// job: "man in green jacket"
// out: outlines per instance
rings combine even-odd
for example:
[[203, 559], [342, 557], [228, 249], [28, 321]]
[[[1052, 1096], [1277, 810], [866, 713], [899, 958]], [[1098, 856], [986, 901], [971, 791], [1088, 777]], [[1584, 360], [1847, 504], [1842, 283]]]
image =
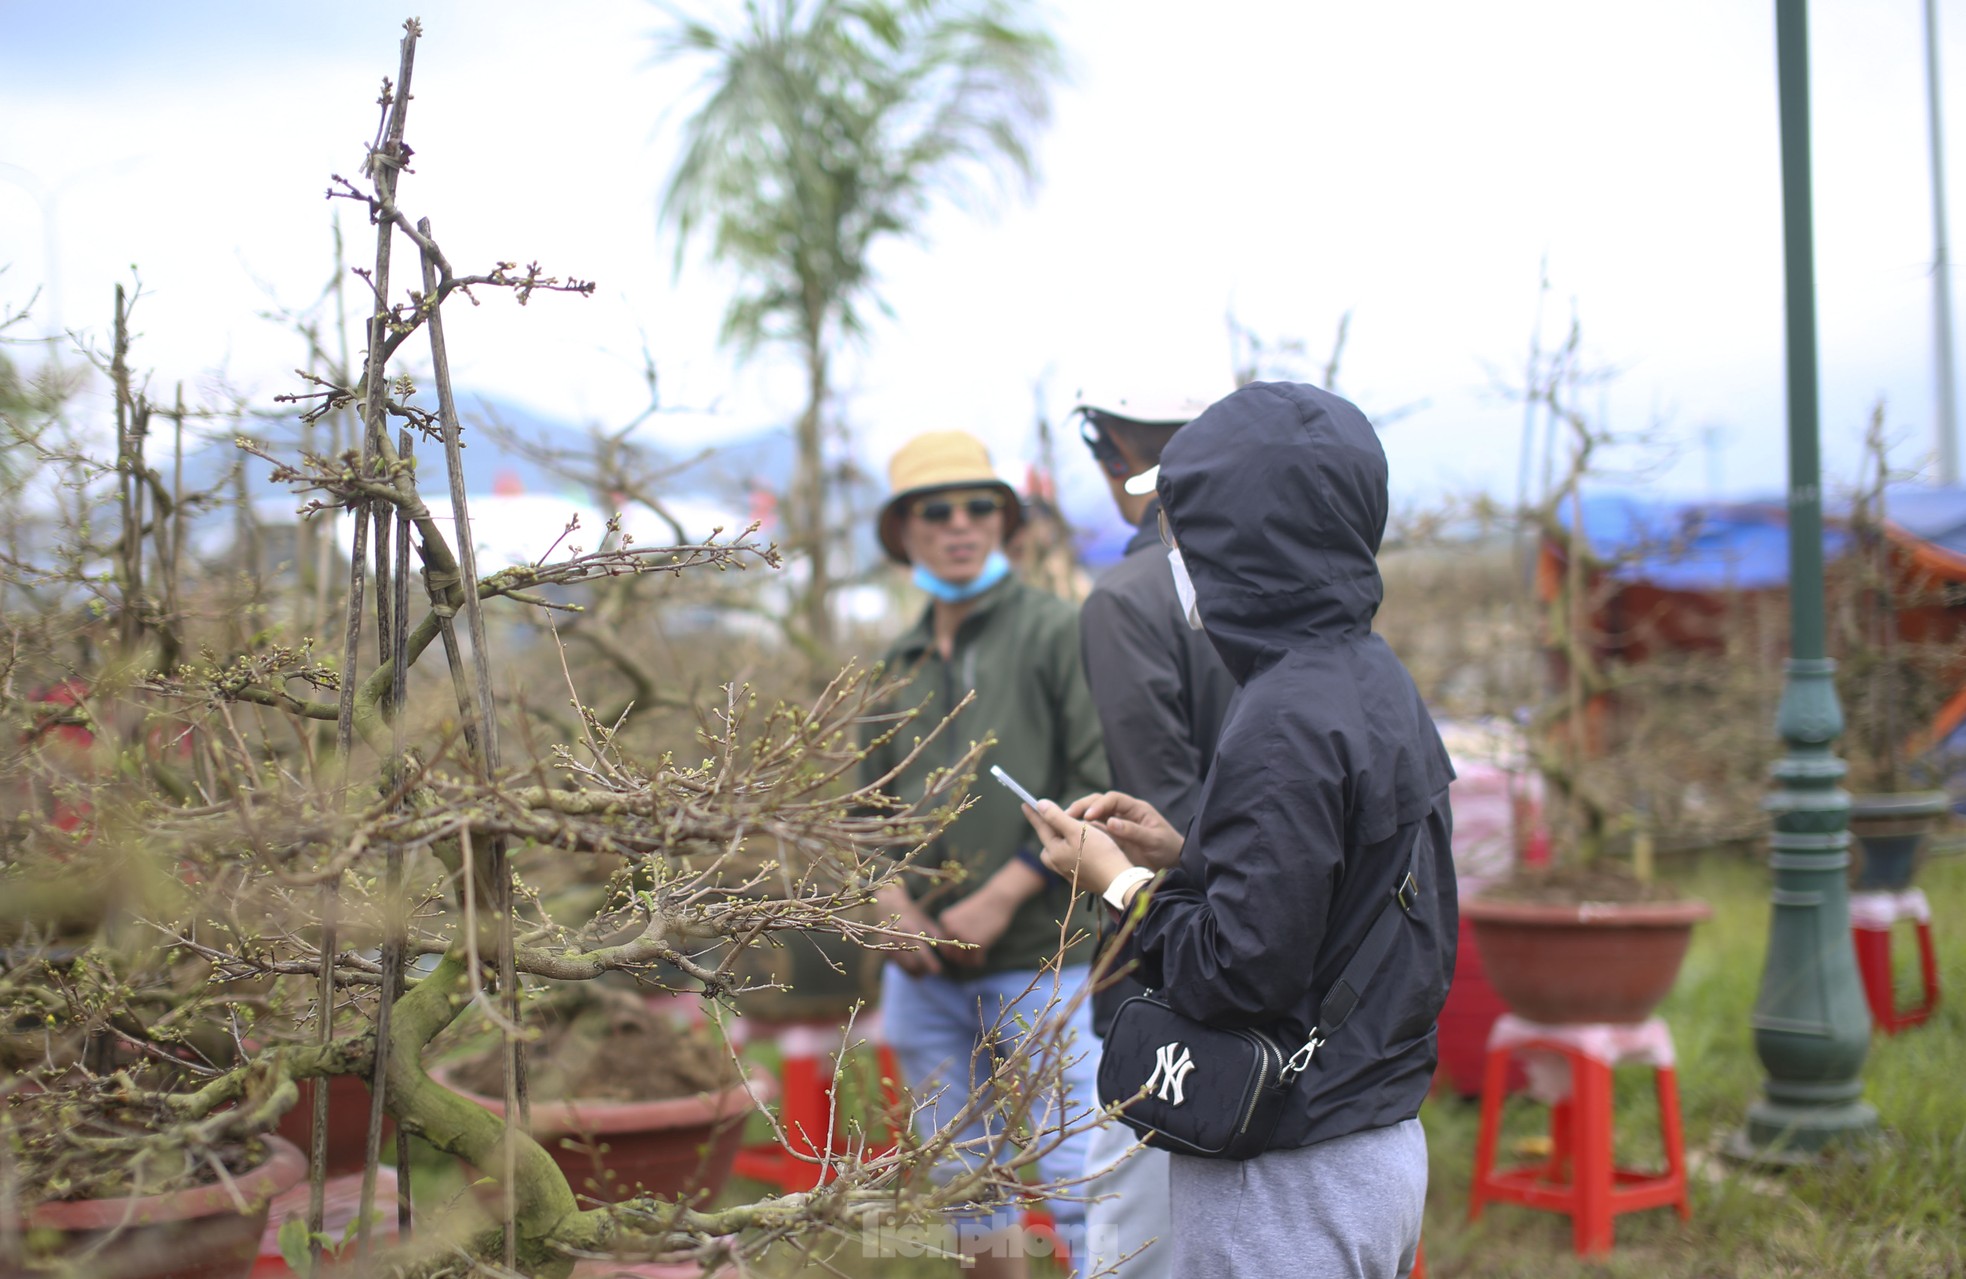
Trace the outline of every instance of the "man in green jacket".
[[[891, 785], [903, 797], [922, 793], [928, 773], [954, 763], [966, 742], [995, 737], [984, 764], [998, 764], [1038, 796], [1076, 798], [1106, 788], [1108, 775], [1097, 715], [1081, 668], [1077, 614], [1070, 604], [1018, 581], [1001, 548], [1022, 519], [1015, 493], [995, 475], [983, 444], [961, 431], [915, 436], [896, 453], [890, 465], [891, 497], [878, 520], [881, 544], [931, 598], [919, 621], [887, 652], [889, 673], [911, 677], [899, 707], [923, 706], [922, 719], [868, 755], [863, 774], [871, 780], [891, 770], [938, 718], [972, 691], [976, 697], [948, 732]], [[1064, 939], [1088, 937], [1091, 923], [1066, 882], [1044, 869], [1017, 798], [994, 784], [974, 788], [975, 801], [921, 857], [920, 865], [961, 867], [959, 879], [924, 886], [919, 901], [899, 882], [883, 890], [881, 908], [924, 940], [893, 956], [883, 975], [884, 1023], [925, 1132], [934, 1131], [976, 1091], [975, 1075], [989, 1070], [976, 1051], [984, 1033], [994, 1030], [996, 1051], [1010, 1051], [1052, 998], [1067, 999], [1087, 980], [1088, 945], [1075, 939], [1055, 977], [1042, 971]], [[1070, 1022], [1078, 1044], [1059, 1093], [1035, 1106], [1032, 1121], [1053, 1131], [1038, 1168], [1045, 1180], [1074, 1181], [1083, 1175], [1086, 1134], [1058, 1142], [1056, 1131], [1097, 1107], [1089, 1009], [1082, 1000]], [[977, 1279], [1005, 1279], [1026, 1274], [1026, 1251], [1009, 1208], [966, 1214], [953, 1224]], [[1084, 1203], [1063, 1198], [1051, 1205], [1061, 1241], [1081, 1251]], [[963, 1136], [984, 1137], [981, 1121]]]

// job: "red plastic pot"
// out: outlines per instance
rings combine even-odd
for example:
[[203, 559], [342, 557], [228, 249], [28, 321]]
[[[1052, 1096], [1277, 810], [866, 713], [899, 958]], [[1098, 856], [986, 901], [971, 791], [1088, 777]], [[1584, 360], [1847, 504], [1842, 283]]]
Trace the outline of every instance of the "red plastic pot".
[[275, 1136], [266, 1136], [269, 1158], [259, 1167], [232, 1178], [230, 1186], [220, 1182], [157, 1195], [113, 1199], [46, 1202], [28, 1210], [28, 1231], [55, 1230], [68, 1237], [61, 1251], [67, 1256], [109, 1240], [86, 1261], [86, 1274], [104, 1279], [244, 1279], [254, 1266], [271, 1199], [299, 1184], [307, 1174], [306, 1159], [294, 1145]]
[[[372, 1093], [367, 1081], [357, 1075], [345, 1074], [328, 1077], [329, 1114], [326, 1176], [335, 1177], [361, 1172], [364, 1166]], [[299, 1101], [281, 1117], [275, 1132], [311, 1157], [312, 1146], [313, 1090], [318, 1080], [298, 1080]], [[384, 1155], [393, 1151], [394, 1121], [385, 1113], [382, 1138]]]
[[1643, 1022], [1672, 988], [1690, 941], [1692, 926], [1712, 914], [1709, 905], [1697, 900], [1633, 903], [1549, 903], [1476, 897], [1462, 903], [1491, 983], [1513, 1013], [1542, 1024]]
[[[1482, 1090], [1488, 1037], [1495, 1021], [1508, 1008], [1488, 977], [1470, 920], [1464, 912], [1459, 919], [1454, 976], [1438, 1019], [1438, 1081], [1461, 1097], [1474, 1098]], [[1517, 1066], [1510, 1075], [1510, 1089], [1520, 1088], [1522, 1071]]]
[[[761, 1076], [734, 1086], [719, 1092], [652, 1101], [534, 1100], [531, 1105], [531, 1134], [551, 1155], [577, 1194], [605, 1202], [619, 1202], [641, 1195], [714, 1197], [726, 1183], [742, 1139], [745, 1121], [770, 1083]], [[503, 1101], [458, 1088], [439, 1071], [433, 1073], [439, 1082], [498, 1116], [504, 1116]]]

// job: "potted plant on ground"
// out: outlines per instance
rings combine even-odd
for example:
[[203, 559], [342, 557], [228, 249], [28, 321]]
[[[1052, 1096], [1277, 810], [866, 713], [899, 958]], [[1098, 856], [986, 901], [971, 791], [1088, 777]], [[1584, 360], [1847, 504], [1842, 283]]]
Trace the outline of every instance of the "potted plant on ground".
[[[185, 494], [141, 453], [157, 405], [130, 367], [122, 298], [107, 369], [119, 429], [116, 463], [49, 452], [47, 437], [5, 437], [47, 473], [77, 472], [78, 504], [98, 502], [35, 547], [63, 560], [25, 573], [68, 590], [35, 595], [15, 585], [16, 555], [0, 565], [0, 612], [12, 677], [0, 683], [0, 714], [20, 717], [16, 688], [80, 667], [113, 767], [84, 778], [87, 841], [37, 819], [20, 838], [0, 827], [0, 934], [34, 920], [17, 872], [40, 866], [92, 896], [109, 960], [59, 972], [15, 962], [0, 981], [4, 1025], [76, 1030], [84, 1044], [80, 1070], [47, 1075], [40, 1110], [17, 1088], [0, 1114], [0, 1203], [26, 1213], [67, 1193], [58, 1169], [148, 1151], [207, 1168], [228, 1199], [274, 1140], [260, 1138], [308, 1080], [367, 1079], [396, 1125], [489, 1181], [495, 1209], [423, 1202], [402, 1241], [362, 1265], [416, 1275], [474, 1268], [564, 1277], [577, 1259], [752, 1261], [783, 1242], [867, 1238], [995, 1197], [1040, 1146], [1073, 1140], [1093, 1119], [1046, 1122], [1041, 1109], [1076, 1050], [1064, 1007], [990, 1062], [994, 1087], [956, 1104], [945, 1129], [881, 1151], [862, 1143], [829, 1156], [827, 1189], [714, 1206], [642, 1194], [623, 1204], [587, 1199], [528, 1124], [527, 1000], [542, 984], [683, 973], [707, 1001], [743, 994], [731, 953], [779, 934], [828, 931], [864, 947], [907, 943], [893, 922], [860, 914], [954, 818], [983, 747], [945, 748], [948, 728], [885, 712], [893, 686], [855, 667], [776, 706], [739, 681], [718, 684], [686, 739], [652, 744], [581, 702], [561, 651], [508, 652], [485, 609], [565, 610], [564, 588], [601, 580], [780, 565], [778, 549], [752, 538], [636, 545], [614, 519], [600, 549], [554, 543], [509, 566], [478, 565], [440, 312], [460, 295], [592, 290], [506, 261], [463, 276], [398, 202], [397, 179], [413, 172], [404, 131], [419, 24], [408, 22], [360, 183], [337, 177], [331, 192], [365, 210], [377, 239], [360, 368], [330, 360], [317, 333], [291, 429], [301, 448], [237, 440], [329, 526], [350, 515], [355, 539], [338, 585], [247, 572], [197, 582], [187, 546]], [[501, 1119], [430, 1076], [425, 1048], [467, 1014], [496, 1026]], [[858, 785], [863, 735], [903, 734], [947, 762], [921, 793], [891, 794], [894, 774]], [[537, 891], [543, 878], [570, 864], [618, 875], [598, 909], [560, 914]], [[547, 735], [521, 708], [564, 677], [575, 711]], [[325, 1161], [315, 1162], [304, 1237], [317, 1263], [324, 1246]], [[395, 363], [428, 350], [437, 411]], [[0, 1225], [0, 1272], [12, 1273], [27, 1234], [14, 1219]], [[137, 995], [182, 972], [154, 1015], [130, 1016]], [[364, 1185], [374, 1184], [382, 1113], [364, 1131]], [[236, 507], [237, 554], [257, 554], [248, 504]], [[195, 1036], [217, 1036], [237, 1052], [180, 1054]], [[17, 1154], [27, 1114], [39, 1113], [32, 1165]], [[136, 750], [155, 735], [184, 748], [183, 760]], [[425, 495], [448, 480], [453, 511], [434, 516]], [[8, 734], [0, 734], [0, 785], [11, 782]], [[97, 626], [119, 633], [112, 652], [86, 634]], [[988, 1116], [997, 1121], [983, 1140], [959, 1135]], [[128, 1062], [186, 1075], [152, 1081]], [[333, 537], [315, 562], [334, 566]]]
[[[238, 1105], [189, 1126], [175, 1110], [192, 1097], [184, 1073], [163, 1062], [125, 1065], [107, 1080], [75, 1068], [40, 1066], [10, 1077], [0, 1104], [0, 1122], [5, 1125], [7, 1202], [0, 1205], [0, 1235], [13, 1255], [0, 1254], [0, 1273], [65, 1266], [106, 1279], [244, 1279], [255, 1263], [271, 1200], [305, 1180], [307, 1162], [296, 1146], [265, 1132], [283, 1101], [275, 1076], [262, 1072]], [[167, 1141], [148, 1140], [152, 1133], [169, 1133]]]
[[1603, 637], [1596, 632], [1597, 605], [1617, 587], [1612, 565], [1595, 555], [1584, 526], [1582, 488], [1598, 450], [1616, 441], [1572, 405], [1569, 397], [1587, 377], [1578, 368], [1580, 341], [1574, 320], [1567, 341], [1553, 353], [1534, 353], [1525, 393], [1533, 412], [1547, 413], [1553, 434], [1564, 427], [1571, 445], [1566, 471], [1540, 504], [1523, 512], [1524, 524], [1541, 538], [1535, 580], [1541, 596], [1541, 692], [1526, 691], [1522, 703], [1535, 707], [1527, 728], [1529, 754], [1544, 783], [1553, 854], [1547, 867], [1523, 867], [1462, 902], [1488, 977], [1504, 1002], [1518, 1015], [1538, 1023], [1637, 1022], [1647, 1018], [1673, 985], [1695, 924], [1711, 913], [1706, 903], [1687, 899], [1652, 877], [1649, 856], [1635, 859], [1637, 874], [1603, 856], [1612, 840], [1623, 838], [1649, 853], [1642, 826], [1632, 818], [1640, 803], [1622, 770], [1605, 767], [1619, 747], [1617, 682], [1605, 668]]
[[96, 1186], [70, 1197], [34, 1204], [21, 1221], [28, 1256], [57, 1263], [73, 1258], [87, 1266], [86, 1273], [106, 1279], [245, 1279], [257, 1260], [271, 1201], [306, 1180], [306, 1160], [297, 1147], [276, 1136], [266, 1136], [225, 1159], [223, 1180], [217, 1170], [204, 1177]]
[[[621, 1202], [642, 1194], [696, 1201], [713, 1200], [728, 1179], [746, 1121], [769, 1082], [763, 1075], [748, 1079], [715, 1029], [657, 1011], [632, 991], [591, 983], [553, 988], [528, 1008], [528, 1022], [539, 1036], [529, 1049], [530, 1128], [578, 1193], [606, 1202]], [[437, 1077], [494, 1114], [503, 1116], [500, 1039], [480, 1021], [472, 1044], [450, 1054], [435, 1050], [445, 1062]]]
[[1873, 411], [1866, 437], [1865, 471], [1851, 503], [1849, 550], [1832, 569], [1838, 689], [1847, 728], [1838, 748], [1847, 763], [1845, 786], [1850, 793], [1851, 883], [1860, 891], [1899, 892], [1910, 886], [1927, 839], [1951, 810], [1950, 798], [1925, 755], [1940, 744], [1941, 713], [1966, 674], [1966, 651], [1930, 624], [1929, 612], [1946, 609], [1946, 580], [1893, 538], [1887, 516], [1887, 488], [1892, 478], [1881, 402]]

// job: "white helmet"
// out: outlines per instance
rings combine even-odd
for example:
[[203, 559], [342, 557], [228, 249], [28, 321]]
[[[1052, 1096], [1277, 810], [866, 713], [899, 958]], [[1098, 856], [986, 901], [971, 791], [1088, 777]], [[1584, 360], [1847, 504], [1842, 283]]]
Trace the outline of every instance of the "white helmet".
[[1093, 411], [1108, 416], [1151, 425], [1182, 425], [1198, 416], [1214, 401], [1210, 398], [1197, 398], [1191, 390], [1178, 391], [1149, 387], [1126, 388], [1124, 394], [1112, 394], [1116, 387], [1096, 387], [1093, 394], [1081, 389], [1075, 396], [1074, 413]]
[[1174, 389], [1155, 385], [1149, 380], [1123, 385], [1112, 382], [1090, 394], [1081, 389], [1076, 395], [1072, 414], [1078, 418], [1081, 437], [1104, 472], [1114, 480], [1128, 480], [1132, 468], [1100, 421], [1107, 418], [1156, 427], [1178, 428], [1201, 414], [1214, 401], [1193, 395], [1193, 388]]

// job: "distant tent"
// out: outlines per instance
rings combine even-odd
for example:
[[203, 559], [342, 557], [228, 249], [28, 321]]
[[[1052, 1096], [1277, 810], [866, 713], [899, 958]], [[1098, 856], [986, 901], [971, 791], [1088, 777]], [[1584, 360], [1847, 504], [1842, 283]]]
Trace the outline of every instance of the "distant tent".
[[[1789, 541], [1786, 504], [1779, 501], [1728, 503], [1672, 501], [1631, 494], [1592, 493], [1581, 499], [1581, 521], [1598, 589], [1592, 590], [1594, 654], [1602, 662], [1633, 662], [1665, 651], [1718, 651], [1726, 645], [1730, 625], [1763, 624], [1787, 590]], [[1966, 654], [1966, 489], [1905, 486], [1888, 489], [1884, 501], [1893, 593], [1898, 600], [1896, 635], [1907, 643], [1957, 645]], [[1949, 757], [1966, 758], [1966, 662], [1947, 674], [1956, 694], [1925, 724], [1911, 726], [1907, 753], [1917, 757], [1942, 746]], [[1849, 527], [1850, 504], [1840, 500], [1825, 504], [1824, 555], [1830, 565], [1852, 553], [1856, 543]], [[1545, 538], [1538, 564], [1539, 595], [1554, 599], [1566, 565], [1563, 539]], [[1734, 602], [1759, 597], [1765, 607], [1742, 610]], [[1560, 515], [1566, 528], [1575, 517], [1567, 505]]]

